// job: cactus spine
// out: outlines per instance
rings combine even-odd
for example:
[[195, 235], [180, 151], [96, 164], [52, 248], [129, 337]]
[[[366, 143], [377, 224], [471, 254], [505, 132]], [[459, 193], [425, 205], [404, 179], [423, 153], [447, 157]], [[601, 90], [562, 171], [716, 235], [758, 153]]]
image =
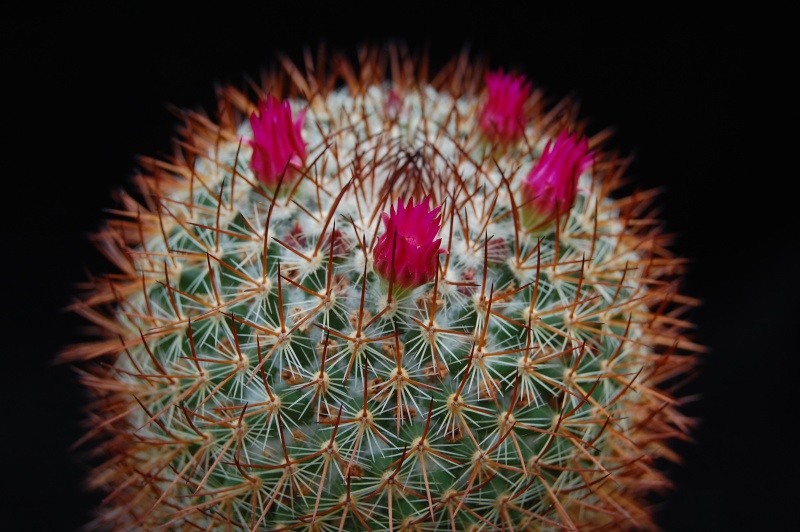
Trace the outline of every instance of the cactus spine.
[[[572, 168], [576, 187], [570, 204], [557, 206], [543, 227], [523, 223], [527, 201], [521, 185], [561, 134], [584, 133], [572, 103], [546, 104], [540, 92], [527, 86], [516, 91], [522, 95], [521, 123], [491, 135], [484, 124], [486, 66], [461, 55], [428, 80], [425, 58], [413, 58], [397, 47], [364, 50], [357, 65], [335, 56], [328, 70], [310, 68], [305, 74], [287, 60], [252, 96], [234, 87], [220, 89], [218, 120], [187, 112], [174, 157], [168, 160], [143, 159], [137, 195], [119, 195], [119, 214], [96, 235], [99, 247], [119, 270], [95, 280], [74, 307], [103, 331], [88, 343], [68, 347], [62, 359], [77, 364], [82, 380], [97, 400], [88, 407], [89, 432], [101, 458], [90, 479], [90, 486], [109, 492], [97, 514], [95, 526], [130, 529], [244, 528], [269, 530], [526, 530], [654, 527], [649, 494], [669, 484], [653, 461], [676, 458], [669, 448], [671, 438], [686, 436], [692, 425], [680, 412], [676, 385], [695, 368], [699, 347], [686, 335], [690, 326], [681, 316], [695, 302], [678, 291], [684, 263], [669, 252], [667, 239], [650, 212], [654, 194], [613, 197], [624, 179], [625, 161], [603, 149], [601, 135], [589, 139]], [[430, 273], [422, 266], [403, 277], [377, 272], [376, 246], [397, 245], [385, 238], [388, 212], [411, 200], [431, 209], [428, 220], [442, 244], [428, 242]], [[278, 138], [265, 117], [281, 114], [290, 137], [268, 149], [254, 139], [257, 127], [268, 139]], [[421, 258], [397, 250], [382, 254], [381, 272]], [[278, 153], [280, 173], [267, 158]]]

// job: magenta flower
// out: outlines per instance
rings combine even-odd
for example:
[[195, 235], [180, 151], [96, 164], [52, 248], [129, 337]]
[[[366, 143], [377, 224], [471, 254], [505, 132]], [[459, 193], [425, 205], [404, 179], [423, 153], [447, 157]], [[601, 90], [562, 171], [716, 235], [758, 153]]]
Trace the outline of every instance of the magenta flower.
[[541, 156], [521, 185], [523, 223], [530, 229], [543, 229], [556, 219], [570, 210], [576, 198], [578, 177], [592, 165], [594, 152], [588, 152], [588, 142], [586, 138], [568, 134], [564, 131], [553, 141], [548, 141]]
[[484, 136], [492, 142], [507, 144], [518, 139], [523, 136], [526, 122], [524, 111], [524, 106], [530, 94], [531, 85], [523, 76], [514, 74], [504, 74], [502, 70], [490, 73], [485, 76], [488, 93], [486, 103], [480, 112], [479, 121], [479, 126]]
[[301, 132], [305, 114], [305, 110], [300, 113], [297, 120], [293, 122], [292, 111], [288, 101], [280, 102], [269, 94], [266, 101], [259, 102], [258, 112], [251, 115], [250, 120], [253, 138], [250, 142], [253, 150], [250, 166], [260, 181], [272, 189], [276, 187], [281, 175], [285, 170], [284, 183], [292, 181], [303, 166], [306, 158], [306, 144], [303, 140]]
[[433, 279], [438, 265], [438, 255], [448, 251], [439, 247], [441, 239], [435, 238], [440, 229], [439, 213], [441, 206], [429, 211], [428, 207], [429, 197], [426, 196], [416, 207], [412, 197], [406, 206], [399, 200], [396, 211], [392, 205], [389, 214], [381, 214], [386, 231], [380, 236], [373, 251], [375, 271], [395, 287], [408, 289], [420, 286]]

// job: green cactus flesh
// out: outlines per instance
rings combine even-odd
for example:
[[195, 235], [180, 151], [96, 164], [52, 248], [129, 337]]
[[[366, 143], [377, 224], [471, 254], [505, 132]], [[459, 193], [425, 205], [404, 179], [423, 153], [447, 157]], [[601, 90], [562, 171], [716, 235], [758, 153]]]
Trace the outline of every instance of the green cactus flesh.
[[[165, 160], [143, 159], [137, 195], [120, 194], [118, 215], [96, 235], [97, 244], [119, 271], [97, 278], [73, 308], [100, 327], [101, 335], [67, 349], [62, 358], [75, 364], [95, 399], [87, 409], [88, 435], [98, 453], [89, 485], [108, 493], [92, 524], [102, 528], [318, 530], [503, 530], [654, 527], [650, 495], [669, 484], [656, 459], [676, 459], [668, 443], [689, 433], [692, 421], [680, 413], [677, 385], [695, 369], [700, 348], [687, 335], [690, 325], [681, 315], [696, 302], [678, 292], [684, 263], [671, 255], [659, 222], [651, 216], [652, 192], [617, 198], [627, 162], [603, 148], [604, 134], [590, 138], [595, 164], [580, 177], [575, 205], [547, 232], [531, 233], [520, 224], [518, 188], [548, 141], [564, 130], [584, 132], [570, 101], [549, 105], [536, 90], [525, 103], [526, 130], [520, 141], [498, 147], [482, 137], [476, 118], [485, 96], [485, 66], [460, 56], [427, 81], [423, 64], [393, 48], [368, 51], [357, 64], [334, 60], [330, 72], [303, 74], [287, 60], [252, 97], [232, 87], [219, 90], [219, 120], [188, 111], [174, 157]], [[441, 211], [442, 253], [433, 280], [404, 292], [391, 288], [373, 269], [372, 250], [382, 231], [381, 214], [402, 199], [428, 197]], [[250, 115], [266, 90], [305, 114], [302, 132], [309, 153], [298, 176], [284, 179], [277, 192], [261, 184], [251, 168]]]

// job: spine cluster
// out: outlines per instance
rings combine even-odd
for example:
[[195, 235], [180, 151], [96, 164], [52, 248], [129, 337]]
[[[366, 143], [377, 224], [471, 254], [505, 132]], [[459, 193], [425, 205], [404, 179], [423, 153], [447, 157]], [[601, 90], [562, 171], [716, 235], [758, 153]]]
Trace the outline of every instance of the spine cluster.
[[[121, 194], [119, 215], [97, 234], [97, 244], [119, 271], [94, 280], [93, 289], [72, 307], [101, 328], [103, 335], [64, 352], [97, 400], [88, 407], [89, 432], [100, 456], [90, 484], [108, 492], [95, 524], [108, 528], [316, 530], [506, 530], [653, 527], [647, 495], [668, 485], [654, 460], [674, 457], [667, 443], [692, 428], [673, 392], [693, 370], [700, 347], [685, 334], [692, 326], [681, 315], [696, 302], [678, 292], [684, 261], [672, 256], [658, 221], [650, 216], [653, 193], [614, 199], [626, 162], [601, 149], [602, 135], [587, 139], [569, 101], [547, 106], [540, 93], [513, 76], [502, 106], [487, 94], [484, 80], [491, 79], [492, 94], [503, 93], [503, 77], [462, 55], [428, 80], [426, 63], [392, 47], [364, 51], [357, 66], [335, 57], [328, 72], [320, 64], [304, 73], [287, 61], [263, 83], [270, 91], [249, 96], [231, 87], [219, 92], [219, 120], [189, 112], [174, 159], [143, 161], [138, 197]], [[534, 185], [553, 180], [552, 167], [566, 175], [549, 190]]]

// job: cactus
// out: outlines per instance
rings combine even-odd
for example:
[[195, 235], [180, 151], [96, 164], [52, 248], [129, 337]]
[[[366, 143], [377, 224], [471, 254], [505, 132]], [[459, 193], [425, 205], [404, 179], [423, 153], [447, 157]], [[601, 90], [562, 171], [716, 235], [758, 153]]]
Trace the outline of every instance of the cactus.
[[680, 385], [695, 369], [701, 347], [691, 340], [685, 313], [697, 302], [679, 292], [685, 262], [673, 255], [653, 209], [655, 193], [621, 194], [627, 160], [609, 149], [605, 132], [589, 137], [572, 100], [551, 103], [521, 74], [495, 71], [463, 54], [429, 77], [427, 60], [396, 46], [364, 49], [355, 64], [339, 56], [308, 63], [305, 74], [287, 58], [251, 92], [228, 86], [219, 89], [217, 118], [186, 111], [173, 158], [142, 160], [135, 193], [120, 192], [114, 215], [95, 236], [97, 245], [117, 271], [93, 279], [71, 308], [96, 325], [96, 336], [65, 349], [60, 360], [73, 364], [92, 396], [83, 445], [91, 446], [96, 457], [88, 484], [107, 493], [91, 527], [116, 529], [509, 530], [655, 527], [652, 497], [670, 485], [659, 459], [678, 460], [670, 442], [689, 436], [693, 421], [681, 413]]

